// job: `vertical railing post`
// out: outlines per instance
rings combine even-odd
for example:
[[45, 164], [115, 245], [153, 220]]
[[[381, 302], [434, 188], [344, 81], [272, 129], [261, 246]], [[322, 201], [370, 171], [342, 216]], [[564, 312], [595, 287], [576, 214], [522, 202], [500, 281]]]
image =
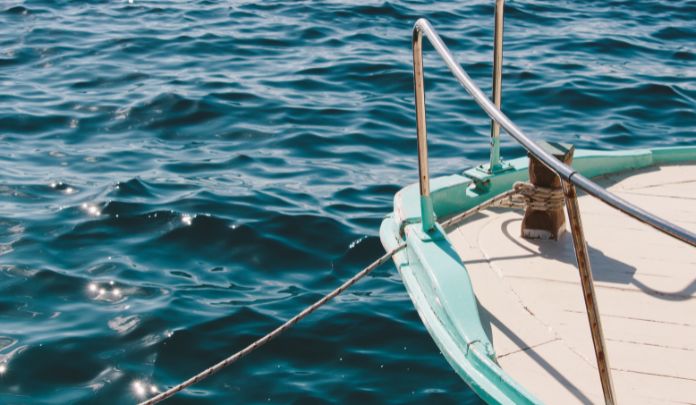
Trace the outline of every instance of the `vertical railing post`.
[[422, 51], [422, 34], [417, 24], [413, 31], [412, 41], [413, 51], [414, 85], [418, 156], [419, 179], [421, 211], [422, 227], [425, 232], [429, 232], [434, 228], [435, 222], [435, 217], [432, 202], [430, 195], [427, 142], [426, 118], [425, 107], [425, 96]]
[[[492, 93], [493, 102], [499, 110], [501, 107], [502, 69], [503, 51], [503, 37], [504, 15], [504, 0], [496, 0], [495, 11], [494, 46], [493, 76]], [[491, 120], [491, 143], [490, 166], [490, 171], [493, 172], [501, 168], [500, 159], [500, 125], [495, 120]]]
[[580, 277], [584, 300], [594, 346], [598, 370], [606, 404], [611, 405], [615, 404], [615, 397], [607, 353], [596, 298], [587, 246], [581, 221], [575, 185], [569, 181], [563, 180], [562, 182], [567, 210]]

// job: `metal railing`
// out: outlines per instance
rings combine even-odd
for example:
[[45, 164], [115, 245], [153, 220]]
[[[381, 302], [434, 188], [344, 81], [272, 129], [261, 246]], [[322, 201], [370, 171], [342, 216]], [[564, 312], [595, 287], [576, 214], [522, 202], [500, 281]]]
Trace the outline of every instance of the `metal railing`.
[[[503, 49], [504, 6], [504, 0], [496, 0], [495, 12], [494, 41], [493, 79], [492, 82], [492, 96], [495, 106], [501, 110], [502, 71]], [[500, 141], [499, 143], [500, 128], [499, 124], [494, 120], [491, 121], [491, 139], [490, 170], [495, 171], [500, 168]]]
[[[523, 146], [528, 152], [551, 170], [560, 176], [563, 181], [569, 182], [614, 208], [658, 230], [690, 245], [696, 247], [696, 234], [656, 216], [607, 191], [572, 168], [562, 163], [534, 142], [497, 107], [485, 95], [455, 60], [445, 44], [427, 20], [420, 19], [416, 22], [413, 31], [414, 80], [418, 142], [419, 148], [420, 189], [423, 196], [429, 196], [429, 181], [427, 155], [425, 112], [425, 102], [422, 54], [422, 35], [426, 36], [460, 84], [464, 87], [482, 109], [511, 136]], [[431, 230], [435, 222], [431, 222], [427, 230]]]
[[502, 67], [502, 46], [503, 0], [496, 0], [496, 15], [493, 93], [495, 104], [487, 97], [455, 60], [452, 54], [434, 29], [426, 19], [418, 19], [413, 29], [412, 43], [413, 49], [414, 83], [417, 132], [419, 177], [422, 227], [425, 232], [431, 232], [435, 227], [435, 217], [430, 192], [428, 165], [427, 138], [422, 47], [422, 36], [426, 36], [454, 76], [492, 120], [491, 143], [491, 171], [499, 164], [499, 126], [503, 128], [535, 158], [559, 176], [563, 187], [574, 246], [600, 377], [606, 404], [615, 404], [615, 398], [595, 295], [588, 252], [581, 221], [577, 199], [576, 186], [612, 207], [674, 238], [696, 247], [696, 235], [688, 230], [673, 224], [642, 209], [607, 191], [572, 168], [558, 160], [534, 142], [500, 110], [500, 88]]

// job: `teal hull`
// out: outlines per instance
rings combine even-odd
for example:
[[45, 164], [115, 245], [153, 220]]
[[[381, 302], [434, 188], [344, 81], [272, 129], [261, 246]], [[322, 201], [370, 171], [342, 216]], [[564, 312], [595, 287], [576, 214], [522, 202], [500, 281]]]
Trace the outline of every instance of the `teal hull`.
[[[406, 240], [408, 246], [393, 257], [409, 294], [425, 326], [451, 366], [482, 399], [491, 404], [537, 404], [541, 402], [517, 383], [498, 366], [494, 349], [482, 326], [473, 289], [466, 269], [440, 228], [431, 234], [421, 232], [420, 206], [421, 202], [418, 184], [412, 184], [399, 191], [394, 197], [394, 213], [386, 217], [381, 225], [380, 236], [383, 244], [388, 251]], [[493, 175], [487, 174], [487, 167], [480, 166], [458, 174], [431, 179], [431, 202], [437, 218], [446, 218], [471, 208], [510, 189], [515, 182], [528, 180], [527, 170], [528, 158], [520, 158], [508, 162], [509, 169]], [[576, 150], [573, 167], [587, 177], [591, 177], [643, 168], [655, 165], [696, 161], [696, 146], [608, 152], [587, 150]]]

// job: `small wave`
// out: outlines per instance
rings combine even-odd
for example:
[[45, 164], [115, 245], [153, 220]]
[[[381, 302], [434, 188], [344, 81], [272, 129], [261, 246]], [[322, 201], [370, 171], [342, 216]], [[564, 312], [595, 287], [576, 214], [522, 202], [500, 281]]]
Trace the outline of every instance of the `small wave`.
[[3, 13], [14, 15], [26, 15], [30, 14], [31, 10], [23, 6], [13, 6], [3, 10]]

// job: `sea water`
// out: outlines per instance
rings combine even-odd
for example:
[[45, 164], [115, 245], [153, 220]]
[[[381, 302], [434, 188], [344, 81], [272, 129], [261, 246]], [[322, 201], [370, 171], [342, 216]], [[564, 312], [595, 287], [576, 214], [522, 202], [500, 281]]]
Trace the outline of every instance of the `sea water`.
[[[140, 1], [1, 0], [0, 4], [0, 403], [133, 403], [177, 383], [247, 345], [322, 296], [383, 253], [377, 234], [382, 218], [391, 211], [393, 194], [417, 178], [410, 36], [416, 18], [427, 17], [474, 80], [489, 93], [492, 73], [493, 1]], [[696, 1], [581, 1], [519, 0], [506, 3], [503, 110], [533, 138], [572, 143], [581, 148], [613, 149], [684, 145], [696, 143]], [[476, 403], [480, 401], [447, 364], [419, 319], [391, 261], [363, 281], [276, 340], [236, 364], [172, 399], [170, 403]], [[452, 78], [428, 44], [424, 47], [432, 176], [453, 173], [488, 158], [489, 121]], [[502, 157], [520, 157], [524, 152], [503, 133]]]

